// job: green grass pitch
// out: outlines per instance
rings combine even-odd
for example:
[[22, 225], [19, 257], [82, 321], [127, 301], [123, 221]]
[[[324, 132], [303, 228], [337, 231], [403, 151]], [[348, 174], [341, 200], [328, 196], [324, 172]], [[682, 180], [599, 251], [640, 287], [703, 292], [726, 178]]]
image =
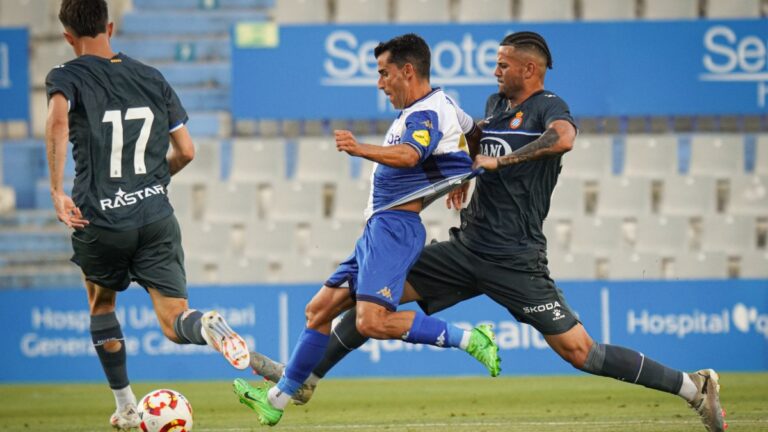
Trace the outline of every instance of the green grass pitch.
[[[585, 376], [543, 376], [538, 377], [378, 379], [329, 379], [321, 383], [311, 403], [303, 407], [289, 406], [280, 424], [271, 430], [300, 431], [424, 431], [446, 432], [547, 431], [700, 432], [704, 429], [693, 411], [679, 398], [604, 378]], [[114, 406], [113, 398], [105, 384], [57, 384], [40, 385], [0, 385], [0, 431], [111, 431], [107, 422]], [[253, 413], [238, 403], [228, 382], [140, 382], [132, 384], [138, 397], [155, 388], [172, 388], [186, 395], [194, 409], [195, 431], [228, 432], [268, 430], [258, 425]], [[729, 431], [768, 431], [768, 373], [721, 373], [721, 398], [728, 413]]]

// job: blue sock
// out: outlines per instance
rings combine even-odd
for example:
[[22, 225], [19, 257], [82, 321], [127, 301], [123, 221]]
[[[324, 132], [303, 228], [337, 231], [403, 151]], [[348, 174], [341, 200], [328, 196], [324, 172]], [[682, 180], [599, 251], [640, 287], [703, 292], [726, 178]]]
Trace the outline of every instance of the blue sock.
[[406, 342], [421, 344], [428, 344], [440, 347], [458, 347], [461, 341], [463, 334], [463, 330], [457, 327], [450, 325], [446, 322], [440, 319], [426, 315], [422, 312], [416, 310], [416, 315], [409, 331], [405, 339]]
[[330, 336], [321, 333], [314, 330], [305, 328], [299, 337], [298, 341], [290, 358], [286, 366], [284, 374], [276, 386], [283, 392], [292, 395], [296, 393], [323, 357]]

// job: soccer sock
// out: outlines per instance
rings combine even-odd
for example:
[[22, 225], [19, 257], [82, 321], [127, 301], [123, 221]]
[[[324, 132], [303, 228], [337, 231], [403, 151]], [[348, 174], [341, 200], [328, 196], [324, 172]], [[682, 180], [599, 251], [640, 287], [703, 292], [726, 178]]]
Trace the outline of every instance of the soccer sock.
[[174, 322], [174, 330], [179, 340], [179, 344], [187, 344], [206, 345], [206, 342], [202, 335], [202, 324], [201, 319], [203, 315], [200, 311], [193, 309], [188, 309], [178, 315]]
[[339, 323], [332, 329], [332, 333], [323, 357], [313, 371], [313, 374], [320, 378], [324, 377], [330, 369], [331, 369], [349, 353], [363, 345], [368, 339], [360, 334], [356, 326], [356, 309], [354, 307], [342, 316]]
[[682, 376], [683, 378], [681, 387], [678, 393], [679, 396], [690, 402], [698, 395], [699, 389], [691, 379], [687, 373], [683, 373]]
[[[92, 337], [92, 341], [110, 386], [114, 390], [127, 388], [129, 383], [126, 366], [126, 353], [124, 339], [119, 322], [114, 312], [100, 315], [91, 315], [90, 326], [90, 332]], [[120, 344], [120, 348], [113, 352], [109, 352], [104, 348], [104, 344], [111, 341], [118, 341]]]
[[269, 393], [271, 403], [278, 409], [283, 409], [292, 395], [297, 392], [321, 359], [327, 347], [329, 336], [311, 329], [305, 328], [302, 333], [286, 366], [283, 377], [279, 381], [276, 386], [271, 389]]
[[428, 344], [440, 347], [459, 347], [463, 338], [464, 330], [449, 324], [441, 319], [426, 315], [420, 311], [416, 311], [415, 317], [410, 329], [403, 337], [406, 342], [418, 344]]
[[118, 411], [121, 411], [126, 405], [131, 404], [136, 405], [136, 399], [134, 394], [130, 386], [120, 389], [112, 389], [115, 398], [116, 404]]
[[589, 352], [587, 360], [581, 370], [597, 375], [615, 378], [619, 380], [642, 385], [646, 387], [674, 394], [679, 394], [683, 381], [683, 373], [660, 364], [636, 351], [613, 345], [594, 343]]

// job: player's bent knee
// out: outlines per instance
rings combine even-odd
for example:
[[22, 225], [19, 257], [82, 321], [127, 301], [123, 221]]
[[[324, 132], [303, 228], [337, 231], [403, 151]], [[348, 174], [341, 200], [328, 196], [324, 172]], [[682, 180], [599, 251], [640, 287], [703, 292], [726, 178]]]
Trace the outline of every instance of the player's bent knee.
[[368, 338], [380, 339], [385, 338], [384, 331], [384, 322], [377, 317], [369, 315], [358, 315], [356, 322], [356, 328], [361, 335]]

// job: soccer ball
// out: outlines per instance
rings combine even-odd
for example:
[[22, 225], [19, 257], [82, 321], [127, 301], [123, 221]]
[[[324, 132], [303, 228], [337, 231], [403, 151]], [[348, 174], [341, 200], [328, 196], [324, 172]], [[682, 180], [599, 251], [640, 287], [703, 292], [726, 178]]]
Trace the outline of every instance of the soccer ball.
[[144, 432], [191, 432], [193, 424], [193, 415], [191, 405], [184, 396], [174, 390], [164, 389], [159, 389], [150, 392], [141, 399], [138, 405], [138, 413], [141, 419], [140, 429]]

